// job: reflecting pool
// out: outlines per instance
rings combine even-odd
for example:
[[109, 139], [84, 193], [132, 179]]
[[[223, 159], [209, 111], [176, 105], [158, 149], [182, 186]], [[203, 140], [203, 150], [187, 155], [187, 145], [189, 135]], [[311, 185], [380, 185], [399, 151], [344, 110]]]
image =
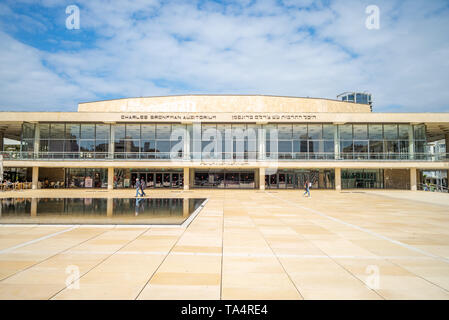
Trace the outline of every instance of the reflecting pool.
[[160, 198], [1, 198], [0, 203], [0, 224], [90, 224], [160, 224], [181, 225], [197, 209], [201, 206], [206, 199]]

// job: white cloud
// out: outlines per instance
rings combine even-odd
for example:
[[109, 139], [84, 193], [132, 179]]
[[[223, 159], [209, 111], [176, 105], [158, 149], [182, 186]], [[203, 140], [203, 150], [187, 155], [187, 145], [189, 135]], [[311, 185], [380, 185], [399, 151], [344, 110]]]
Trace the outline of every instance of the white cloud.
[[[446, 89], [449, 79], [448, 9], [442, 8], [442, 2], [416, 1], [404, 4], [392, 1], [376, 1], [381, 11], [381, 30], [367, 30], [365, 25], [367, 1], [334, 1], [328, 8], [320, 2], [302, 1], [284, 1], [286, 6], [280, 6], [277, 1], [235, 2], [225, 8], [213, 3], [199, 4], [180, 1], [161, 4], [156, 1], [86, 1], [78, 1], [81, 9], [81, 32], [95, 31], [99, 37], [93, 47], [79, 46], [80, 39], [67, 39], [63, 45], [70, 50], [40, 51], [2, 34], [8, 45], [15, 48], [10, 54], [5, 43], [0, 51], [0, 85], [4, 86], [0, 107], [15, 106], [45, 110], [50, 107], [62, 109], [65, 105], [76, 107], [76, 102], [107, 96], [117, 97], [190, 93], [233, 93], [266, 94], [335, 98], [337, 94], [347, 90], [368, 90], [374, 94], [375, 110], [390, 111], [448, 111], [449, 93]], [[30, 88], [30, 78], [27, 74], [32, 74], [35, 87]], [[20, 72], [14, 68], [25, 60]], [[390, 110], [389, 105], [394, 105], [401, 109]], [[52, 0], [44, 5], [57, 6]], [[24, 95], [28, 88], [33, 94]]]

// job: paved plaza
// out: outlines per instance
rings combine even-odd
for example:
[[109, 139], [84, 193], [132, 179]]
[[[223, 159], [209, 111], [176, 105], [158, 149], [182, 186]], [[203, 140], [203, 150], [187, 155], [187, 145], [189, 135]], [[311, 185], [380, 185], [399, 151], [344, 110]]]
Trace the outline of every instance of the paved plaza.
[[[303, 198], [301, 190], [188, 190], [148, 190], [149, 197], [208, 198], [208, 202], [187, 228], [175, 227], [107, 226], [35, 225], [0, 225], [0, 299], [449, 299], [449, 194], [409, 191], [326, 191], [312, 190], [312, 198]], [[0, 193], [0, 197], [133, 197], [134, 190], [61, 190], [31, 190]]]

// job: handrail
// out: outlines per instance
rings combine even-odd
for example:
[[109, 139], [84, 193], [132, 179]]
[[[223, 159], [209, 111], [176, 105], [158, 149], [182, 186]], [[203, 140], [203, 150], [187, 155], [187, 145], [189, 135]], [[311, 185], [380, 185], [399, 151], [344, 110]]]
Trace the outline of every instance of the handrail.
[[155, 161], [159, 160], [192, 161], [237, 161], [241, 160], [250, 161], [302, 161], [306, 160], [321, 161], [386, 161], [449, 161], [449, 153], [401, 153], [399, 152], [385, 153], [327, 152], [268, 152], [264, 155], [259, 152], [222, 152], [218, 154], [202, 152], [191, 152], [187, 154], [180, 152], [117, 152], [113, 153], [89, 151], [73, 152], [37, 152], [5, 151], [0, 153], [3, 157], [3, 161], [14, 160], [64, 160], [68, 161], [81, 160], [108, 160], [112, 161], [135, 160]]
[[449, 191], [448, 187], [442, 185], [434, 184], [429, 184], [419, 183], [418, 185], [418, 189], [421, 188], [423, 188], [419, 190], [430, 191], [435, 191], [435, 190], [439, 192], [449, 192]]

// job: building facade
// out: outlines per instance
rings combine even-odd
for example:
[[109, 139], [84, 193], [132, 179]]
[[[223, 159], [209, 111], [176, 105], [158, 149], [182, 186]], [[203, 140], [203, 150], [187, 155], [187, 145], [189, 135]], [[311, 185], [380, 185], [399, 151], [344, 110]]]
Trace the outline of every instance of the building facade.
[[429, 148], [429, 144], [442, 140], [449, 145], [449, 113], [372, 113], [371, 94], [351, 99], [351, 93], [346, 93], [341, 100], [264, 96], [226, 96], [204, 95], [132, 98], [83, 103], [78, 104], [78, 112], [0, 112], [0, 137], [20, 141], [20, 150], [6, 150], [1, 146], [5, 179], [30, 182], [33, 188], [59, 187], [66, 188], [132, 188], [136, 178], [143, 178], [151, 188], [290, 189], [302, 188], [308, 180], [315, 189], [348, 189], [361, 188], [418, 190], [423, 182], [423, 171], [444, 171], [447, 178], [449, 159], [447, 152]]

